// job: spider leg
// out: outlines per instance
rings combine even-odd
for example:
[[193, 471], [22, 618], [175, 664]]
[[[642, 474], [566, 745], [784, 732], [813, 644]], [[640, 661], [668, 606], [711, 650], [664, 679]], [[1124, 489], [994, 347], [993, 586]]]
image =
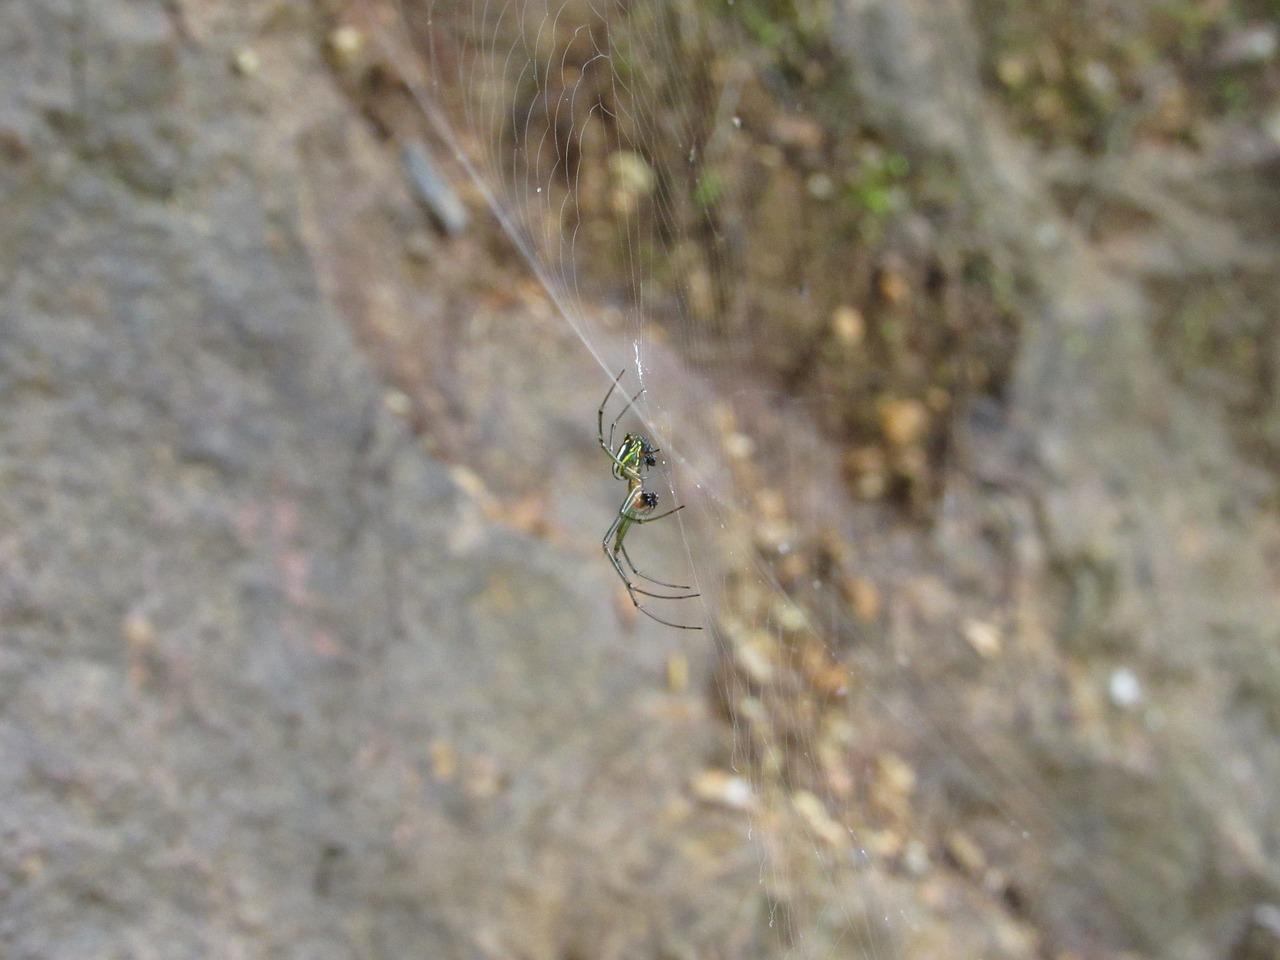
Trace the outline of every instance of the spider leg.
[[611, 424], [611, 437], [612, 439], [613, 429], [620, 420], [634, 404], [637, 399], [645, 393], [646, 388], [642, 387], [635, 394], [631, 396], [627, 403], [615, 418]]
[[655, 593], [636, 586], [628, 582], [629, 588], [631, 592], [656, 599], [672, 600], [691, 599], [701, 597], [700, 593], [692, 593], [673, 595]]
[[629, 518], [635, 523], [642, 524], [657, 521], [680, 511], [684, 509], [686, 505], [683, 504], [656, 516], [642, 517], [633, 515]]
[[604, 412], [609, 400], [622, 377], [626, 372], [624, 368], [614, 379], [602, 402], [598, 409], [598, 437], [602, 446], [604, 446], [603, 419]]
[[624, 512], [620, 511], [603, 537], [601, 545], [604, 553], [630, 593], [632, 586], [623, 569], [616, 553], [610, 549], [610, 540], [613, 539], [624, 518]]
[[699, 625], [693, 625], [681, 624], [666, 620], [655, 615], [642, 606], [638, 602], [634, 604], [638, 611], [653, 620], [669, 627], [686, 630], [695, 630], [700, 631], [704, 628]]
[[619, 479], [627, 479], [628, 468], [619, 458], [614, 448], [614, 438], [617, 424], [634, 403], [646, 391], [643, 387], [630, 399], [611, 423], [608, 440], [605, 439], [603, 427], [603, 416], [609, 400], [618, 384], [625, 373], [625, 369], [616, 376], [597, 411], [598, 435], [598, 442], [602, 449], [608, 454], [614, 465], [614, 476]]
[[604, 444], [605, 448], [616, 461], [617, 459], [614, 449], [614, 444], [615, 430], [618, 423], [639, 397], [644, 394], [645, 388], [642, 387], [636, 394], [631, 397], [621, 411], [610, 424], [609, 438], [607, 444]]
[[651, 583], [668, 588], [680, 590], [691, 590], [692, 586], [671, 584], [651, 577], [638, 570], [626, 551], [624, 546], [619, 548], [622, 557], [633, 574], [638, 577]]
[[[703, 630], [701, 626], [682, 624], [667, 620], [652, 613], [640, 603], [637, 594], [658, 599], [692, 599], [700, 594], [674, 595], [657, 594], [635, 586], [627, 577], [617, 553], [625, 553], [620, 542], [617, 546], [617, 552], [610, 549], [610, 541], [621, 527], [624, 520], [631, 521], [634, 517], [628, 514], [624, 507], [615, 518], [602, 540], [602, 549], [622, 581], [635, 608], [641, 613], [653, 620], [671, 628], [691, 630]], [[635, 571], [634, 565], [627, 556], [626, 563]], [[644, 576], [636, 570], [637, 576]], [[652, 581], [663, 586], [660, 581]]]
[[[656, 599], [691, 599], [701, 595], [697, 593], [672, 595], [656, 593], [636, 586], [627, 576], [618, 555], [622, 548], [619, 544], [616, 550], [610, 548], [610, 542], [624, 519], [629, 519], [621, 511], [602, 540], [602, 549], [626, 587], [634, 602], [639, 606], [634, 594], [639, 594]], [[640, 576], [658, 585], [687, 590], [692, 588], [666, 584], [635, 572]], [[627, 563], [635, 570], [628, 556]]]

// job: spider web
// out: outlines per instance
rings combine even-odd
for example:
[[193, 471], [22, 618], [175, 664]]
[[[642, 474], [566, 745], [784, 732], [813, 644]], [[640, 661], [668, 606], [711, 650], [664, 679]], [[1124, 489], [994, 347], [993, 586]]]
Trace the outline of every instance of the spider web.
[[[734, 741], [728, 769], [695, 785], [701, 799], [737, 810], [757, 855], [768, 926], [759, 950], [788, 957], [1034, 956], [1037, 936], [1019, 904], [1046, 859], [1080, 878], [1078, 898], [1125, 923], [1126, 911], [1113, 894], [1133, 876], [1127, 864], [1086, 854], [1073, 812], [1009, 743], [1051, 716], [1014, 717], [1008, 692], [1040, 674], [1039, 652], [1001, 666], [983, 662], [998, 642], [1001, 615], [975, 602], [966, 611], [946, 584], [902, 572], [929, 566], [915, 538], [886, 529], [883, 510], [858, 507], [824, 426], [824, 393], [789, 393], [765, 375], [778, 333], [761, 327], [738, 289], [770, 243], [742, 213], [765, 190], [754, 155], [766, 133], [751, 128], [752, 100], [777, 79], [757, 51], [774, 25], [766, 4], [710, 6], [606, 0], [554, 3], [534, 0], [404, 1], [387, 40], [441, 143], [461, 162], [566, 323], [601, 366], [601, 395], [618, 370], [645, 393], [636, 411], [669, 468], [650, 475], [666, 502], [688, 506], [676, 519], [686, 572], [703, 596], [697, 602], [655, 605], [661, 616], [703, 624], [718, 659], [715, 683]], [[907, 601], [885, 602], [868, 570], [902, 582]], [[803, 149], [811, 131], [798, 123], [772, 134], [786, 149]], [[810, 177], [801, 196], [822, 201], [824, 181]], [[965, 828], [956, 827], [949, 806], [965, 810]], [[947, 631], [959, 642], [930, 648]], [[864, 542], [884, 548], [879, 558], [867, 555]]]

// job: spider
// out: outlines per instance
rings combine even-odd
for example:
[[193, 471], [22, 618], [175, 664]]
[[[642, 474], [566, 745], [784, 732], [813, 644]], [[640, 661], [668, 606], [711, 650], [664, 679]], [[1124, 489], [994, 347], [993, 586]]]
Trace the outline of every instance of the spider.
[[701, 626], [678, 624], [654, 615], [641, 604], [638, 595], [665, 600], [691, 599], [701, 595], [696, 592], [674, 594], [658, 593], [636, 586], [627, 575], [623, 562], [634, 576], [657, 586], [679, 591], [691, 591], [692, 587], [660, 581], [640, 572], [625, 550], [624, 539], [633, 525], [654, 522], [683, 510], [683, 505], [652, 516], [659, 503], [659, 494], [644, 489], [644, 471], [656, 465], [656, 455], [659, 451], [643, 435], [627, 433], [615, 452], [612, 445], [617, 423], [642, 393], [643, 389], [633, 396], [611, 424], [608, 441], [604, 438], [603, 417], [605, 408], [625, 370], [614, 379], [598, 410], [598, 438], [601, 446], [612, 460], [614, 478], [627, 482], [628, 492], [613, 522], [602, 539], [602, 549], [623, 582], [636, 609], [657, 622], [677, 629], [702, 630]]

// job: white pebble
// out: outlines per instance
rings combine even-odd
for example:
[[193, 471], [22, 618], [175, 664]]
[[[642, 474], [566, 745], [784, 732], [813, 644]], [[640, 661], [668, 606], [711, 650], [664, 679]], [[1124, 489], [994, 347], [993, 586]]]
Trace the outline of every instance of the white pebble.
[[1109, 683], [1109, 693], [1113, 704], [1118, 707], [1127, 709], [1136, 706], [1143, 699], [1143, 691], [1139, 680], [1132, 670], [1125, 668], [1119, 668], [1112, 672]]

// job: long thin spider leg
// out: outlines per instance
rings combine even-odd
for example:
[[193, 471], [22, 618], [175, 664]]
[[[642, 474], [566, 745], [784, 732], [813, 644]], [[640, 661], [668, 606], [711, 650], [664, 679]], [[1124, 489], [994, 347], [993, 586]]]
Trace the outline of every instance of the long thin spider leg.
[[667, 621], [648, 613], [636, 597], [637, 593], [651, 598], [669, 600], [692, 599], [701, 595], [697, 593], [674, 595], [658, 594], [635, 586], [627, 577], [617, 556], [609, 547], [609, 542], [626, 517], [621, 510], [602, 540], [603, 551], [624, 584], [635, 607], [652, 618], [669, 626], [687, 629], [701, 629], [701, 627], [684, 626]]
[[657, 622], [672, 628], [701, 631], [703, 627], [699, 625], [691, 625], [681, 624], [666, 620], [651, 613], [648, 609], [636, 602], [633, 596], [633, 602], [638, 611], [653, 620]]
[[[616, 552], [610, 549], [609, 541], [622, 521], [624, 515], [620, 513], [602, 541], [602, 549], [626, 587], [629, 593], [637, 593], [657, 599], [666, 599], [673, 600], [694, 598], [701, 595], [697, 593], [671, 595], [655, 593], [636, 586], [627, 577]], [[691, 589], [691, 588], [664, 584], [659, 581], [651, 581], [663, 586], [670, 586], [674, 589]]]
[[615, 430], [618, 423], [639, 397], [646, 391], [643, 387], [635, 395], [630, 398], [619, 414], [615, 417], [610, 426], [609, 437], [607, 444], [602, 444], [615, 462], [615, 476], [619, 479], [626, 479], [625, 475], [628, 471], [618, 456], [614, 446]]
[[626, 371], [625, 367], [614, 379], [601, 404], [598, 410], [598, 437], [602, 446], [604, 446], [603, 417], [605, 409], [612, 394]]
[[646, 590], [631, 583], [629, 588], [632, 592], [656, 599], [671, 600], [675, 600], [692, 599], [700, 597], [700, 593], [692, 593], [672, 595], [665, 594], [661, 594]]
[[618, 421], [616, 417], [611, 425], [609, 441], [605, 442], [603, 427], [603, 416], [609, 400], [618, 384], [626, 372], [625, 367], [614, 379], [602, 402], [597, 411], [598, 439], [599, 444], [614, 462], [614, 471], [616, 476], [623, 465], [613, 448], [614, 427]]
[[658, 580], [647, 575], [638, 570], [633, 561], [632, 561], [624, 547], [619, 547], [620, 551], [623, 558], [633, 574], [642, 579], [654, 584], [672, 589], [683, 590], [690, 590], [693, 588], [688, 585], [678, 585]]
[[620, 511], [602, 539], [602, 550], [630, 593], [632, 586], [623, 569], [617, 556], [610, 548], [610, 541], [624, 520], [624, 514]]
[[622, 523], [625, 516], [625, 508], [619, 511], [602, 539], [602, 547], [607, 555], [611, 555], [609, 547], [609, 543], [616, 533]]
[[[613, 463], [613, 475], [618, 479], [636, 481], [640, 480], [640, 471], [646, 467], [642, 464], [638, 467], [628, 466], [613, 447], [617, 418], [611, 425], [608, 442], [603, 438], [602, 425], [598, 425], [598, 439], [600, 447], [604, 450]], [[645, 391], [641, 390], [636, 397]]]
[[681, 505], [656, 516], [644, 517], [632, 515], [630, 519], [635, 523], [642, 524], [656, 521], [667, 517], [684, 509], [686, 505]]
[[643, 387], [633, 395], [615, 418], [611, 424], [611, 440], [615, 426], [634, 404], [637, 399], [645, 393], [646, 389]]

